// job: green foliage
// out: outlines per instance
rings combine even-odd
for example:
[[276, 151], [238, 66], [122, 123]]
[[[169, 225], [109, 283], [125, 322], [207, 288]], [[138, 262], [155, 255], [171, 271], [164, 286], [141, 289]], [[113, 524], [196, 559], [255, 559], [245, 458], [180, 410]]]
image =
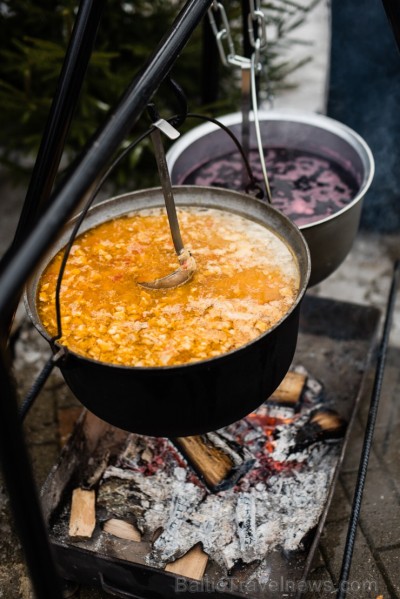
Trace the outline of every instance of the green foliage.
[[[38, 149], [75, 19], [78, 3], [72, 0], [1, 0], [0, 5], [0, 34], [2, 42], [0, 52], [0, 161], [20, 178], [23, 171], [28, 172]], [[107, 0], [105, 9], [77, 108], [66, 143], [64, 164], [81, 151], [96, 129], [105, 121], [107, 113], [115, 104], [173, 21], [184, 1], [168, 2], [161, 0]], [[304, 18], [307, 12], [317, 0], [308, 0], [305, 6], [286, 0], [263, 3], [269, 28], [274, 28], [274, 39], [269, 44], [264, 57], [268, 74], [268, 91], [275, 92], [283, 85], [288, 73], [299, 65], [288, 63], [283, 56], [292, 32]], [[191, 111], [205, 110], [214, 115], [238, 109], [239, 95], [238, 86], [232, 84], [236, 79], [231, 69], [221, 69], [221, 100], [212, 106], [201, 107], [201, 27], [198, 27], [173, 70], [173, 75], [185, 90]], [[119, 187], [133, 180], [142, 186], [154, 183], [154, 162], [148, 142], [144, 142], [125, 161], [115, 174], [115, 181]], [[241, 49], [241, 36], [240, 1], [233, 0], [226, 4], [235, 39]], [[163, 114], [174, 113], [174, 100], [162, 85], [157, 96], [157, 103]], [[133, 139], [148, 126], [145, 116], [126, 139]]]

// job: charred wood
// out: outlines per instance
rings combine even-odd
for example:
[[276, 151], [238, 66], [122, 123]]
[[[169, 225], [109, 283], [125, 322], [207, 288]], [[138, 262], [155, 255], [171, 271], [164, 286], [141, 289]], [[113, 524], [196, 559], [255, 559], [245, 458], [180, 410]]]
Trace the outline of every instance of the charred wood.
[[214, 432], [203, 435], [184, 437], [178, 437], [173, 440], [178, 449], [182, 452], [188, 463], [200, 477], [211, 491], [216, 492], [224, 490], [234, 486], [244, 474], [250, 470], [255, 462], [255, 458], [246, 447], [242, 446], [233, 439], [224, 434]]

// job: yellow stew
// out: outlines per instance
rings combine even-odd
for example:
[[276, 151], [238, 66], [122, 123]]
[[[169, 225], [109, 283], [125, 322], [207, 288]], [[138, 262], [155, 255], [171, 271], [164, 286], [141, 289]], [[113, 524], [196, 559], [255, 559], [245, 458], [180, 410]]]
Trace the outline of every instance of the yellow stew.
[[[179, 266], [173, 248], [166, 216], [162, 209], [145, 210], [104, 223], [79, 236], [74, 243], [63, 279], [61, 294], [61, 307], [63, 334], [61, 342], [74, 352], [99, 361], [129, 366], [154, 366], [177, 365], [215, 357], [244, 345], [269, 329], [283, 317], [296, 299], [299, 285], [299, 275], [296, 261], [287, 246], [276, 234], [259, 224], [235, 214], [215, 209], [186, 208], [177, 210], [183, 238], [196, 259], [197, 271], [189, 283], [171, 290], [145, 290], [137, 281], [149, 281], [167, 275]], [[41, 278], [38, 293], [38, 308], [41, 321], [51, 335], [56, 334], [55, 303], [55, 287], [63, 250], [51, 262]]]

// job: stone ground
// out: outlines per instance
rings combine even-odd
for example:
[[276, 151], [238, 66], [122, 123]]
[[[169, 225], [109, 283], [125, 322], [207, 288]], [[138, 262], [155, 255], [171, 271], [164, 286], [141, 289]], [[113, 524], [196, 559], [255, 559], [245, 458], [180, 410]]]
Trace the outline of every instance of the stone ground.
[[[400, 411], [398, 398], [400, 394], [400, 297], [397, 303], [372, 453], [370, 461], [351, 574], [348, 596], [352, 598], [394, 599], [400, 597]], [[348, 258], [330, 278], [308, 293], [375, 306], [384, 309], [394, 260], [400, 257], [400, 236], [360, 231]], [[371, 384], [366, 390], [358, 413], [320, 543], [311, 571], [309, 583], [315, 586], [306, 593], [307, 599], [329, 598], [334, 596], [332, 586], [338, 579], [368, 410]], [[80, 408], [57, 374], [53, 373], [25, 425], [26, 438], [38, 487], [42, 484], [60, 452], [60, 437], [64, 435], [65, 416], [71, 414], [70, 407]], [[316, 39], [318, 60], [307, 72], [309, 86], [283, 98], [280, 106], [320, 111], [324, 104], [329, 42], [329, 16], [326, 2], [322, 2], [302, 34], [308, 39]], [[0, 599], [34, 599], [20, 547], [9, 514], [9, 504], [6, 490], [0, 483]], [[20, 396], [26, 391], [48, 352], [47, 348], [21, 315], [19, 335], [16, 345], [17, 357], [14, 365]], [[25, 190], [11, 188], [4, 177], [0, 182], [0, 255], [10, 242]], [[109, 595], [97, 589], [84, 587], [78, 590], [74, 596], [84, 599], [104, 599]], [[73, 596], [73, 588], [65, 596]]]

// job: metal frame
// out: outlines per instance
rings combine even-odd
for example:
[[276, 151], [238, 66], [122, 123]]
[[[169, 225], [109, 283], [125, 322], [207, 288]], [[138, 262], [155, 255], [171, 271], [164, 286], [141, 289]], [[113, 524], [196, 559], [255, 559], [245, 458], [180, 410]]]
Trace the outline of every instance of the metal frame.
[[[96, 0], [82, 0], [53, 105], [26, 199], [15, 240], [3, 263], [0, 278], [0, 453], [3, 470], [17, 527], [37, 599], [61, 599], [61, 589], [50, 547], [21, 426], [18, 416], [16, 387], [10, 372], [10, 357], [7, 350], [8, 330], [24, 284], [42, 256], [56, 238], [63, 225], [90, 192], [99, 176], [104, 172], [111, 157], [140, 116], [149, 101], [174, 64], [195, 29], [211, 4], [211, 0], [188, 0], [174, 21], [101, 129], [95, 134], [86, 150], [77, 160], [59, 189], [49, 198], [69, 126], [91, 52], [102, 10], [103, 3]], [[32, 229], [30, 224], [32, 217], [36, 222]], [[81, 60], [80, 67], [75, 69]]]

